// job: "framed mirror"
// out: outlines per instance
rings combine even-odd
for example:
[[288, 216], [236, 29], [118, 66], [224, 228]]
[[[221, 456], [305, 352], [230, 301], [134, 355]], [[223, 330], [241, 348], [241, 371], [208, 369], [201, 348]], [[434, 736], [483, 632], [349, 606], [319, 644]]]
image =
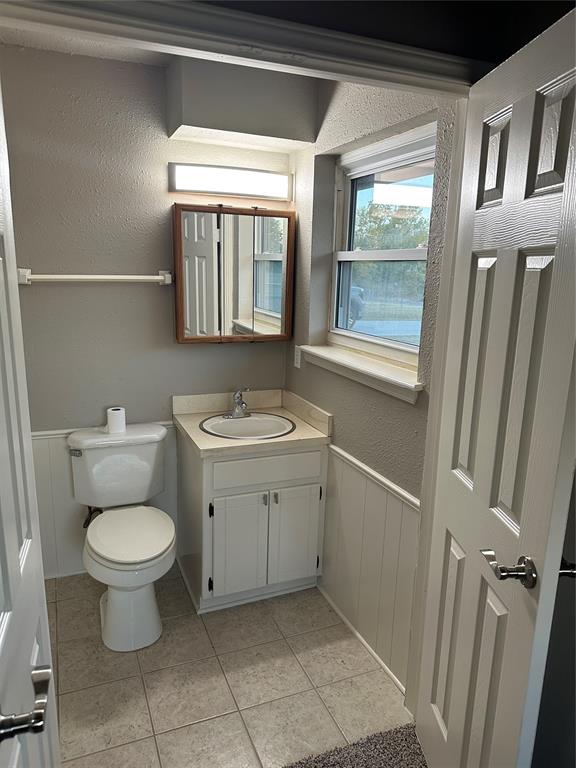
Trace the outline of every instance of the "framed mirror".
[[208, 343], [285, 340], [291, 338], [294, 270], [295, 212], [250, 208], [238, 208], [222, 205], [204, 206], [175, 204], [173, 210], [176, 296], [176, 319], [177, 341], [183, 343]]

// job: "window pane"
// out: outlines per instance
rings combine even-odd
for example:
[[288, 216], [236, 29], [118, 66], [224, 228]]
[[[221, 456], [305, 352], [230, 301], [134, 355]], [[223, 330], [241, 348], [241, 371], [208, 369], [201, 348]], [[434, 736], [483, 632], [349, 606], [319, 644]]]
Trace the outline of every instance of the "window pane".
[[256, 256], [263, 254], [273, 254], [281, 257], [286, 254], [287, 246], [287, 238], [288, 220], [284, 217], [281, 218], [261, 216], [255, 218], [256, 233], [255, 242], [255, 252]]
[[423, 163], [380, 172], [353, 180], [351, 202], [350, 250], [381, 250], [423, 248], [427, 247], [429, 228], [432, 193], [434, 160]]
[[282, 284], [283, 262], [279, 260], [256, 260], [255, 265], [255, 304], [256, 308], [266, 311], [281, 314], [282, 309], [281, 305], [282, 301]]
[[339, 329], [418, 346], [420, 341], [426, 262], [422, 261], [357, 261], [339, 262], [338, 279], [338, 302], [336, 324]]

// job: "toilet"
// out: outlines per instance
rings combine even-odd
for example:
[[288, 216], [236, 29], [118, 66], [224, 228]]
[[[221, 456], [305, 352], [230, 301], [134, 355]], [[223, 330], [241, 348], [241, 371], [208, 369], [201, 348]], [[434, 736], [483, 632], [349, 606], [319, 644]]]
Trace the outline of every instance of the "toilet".
[[90, 576], [109, 587], [100, 600], [102, 638], [105, 645], [113, 651], [131, 651], [150, 645], [160, 638], [162, 627], [153, 584], [170, 569], [175, 559], [175, 527], [171, 518], [163, 510], [143, 504], [164, 489], [164, 453], [165, 427], [155, 424], [127, 425], [125, 432], [110, 434], [106, 427], [78, 430], [69, 435], [68, 444], [71, 457], [75, 499], [80, 503], [103, 511], [88, 526], [83, 555], [84, 564]]

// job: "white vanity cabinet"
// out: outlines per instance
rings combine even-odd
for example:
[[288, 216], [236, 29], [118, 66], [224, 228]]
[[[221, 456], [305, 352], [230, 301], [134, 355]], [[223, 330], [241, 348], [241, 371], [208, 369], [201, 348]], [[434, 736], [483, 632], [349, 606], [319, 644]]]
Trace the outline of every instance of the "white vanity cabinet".
[[289, 448], [270, 442], [243, 450], [236, 445], [228, 450], [203, 453], [189, 436], [178, 429], [178, 465], [179, 487], [177, 549], [179, 563], [197, 609], [202, 612], [250, 601], [268, 595], [286, 592], [315, 584], [321, 568], [328, 440], [296, 441]]

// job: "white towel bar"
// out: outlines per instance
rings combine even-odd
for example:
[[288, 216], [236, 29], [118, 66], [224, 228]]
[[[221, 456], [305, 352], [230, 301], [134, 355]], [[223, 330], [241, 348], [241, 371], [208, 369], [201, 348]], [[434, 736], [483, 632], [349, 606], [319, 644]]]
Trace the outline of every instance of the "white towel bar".
[[77, 274], [33, 274], [31, 269], [27, 268], [18, 268], [18, 283], [24, 285], [29, 285], [38, 282], [52, 283], [56, 282], [71, 283], [106, 283], [110, 282], [131, 283], [153, 283], [161, 285], [170, 285], [172, 282], [172, 275], [170, 271], [159, 270], [158, 275], [151, 275], [89, 274], [85, 275]]

